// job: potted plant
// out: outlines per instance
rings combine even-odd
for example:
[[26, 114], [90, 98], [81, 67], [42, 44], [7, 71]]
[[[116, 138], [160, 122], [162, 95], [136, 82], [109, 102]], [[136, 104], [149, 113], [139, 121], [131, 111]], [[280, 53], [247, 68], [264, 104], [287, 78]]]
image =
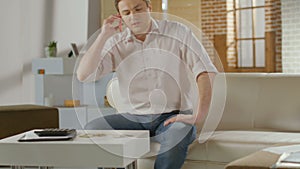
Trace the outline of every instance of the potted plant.
[[46, 47], [45, 50], [46, 57], [56, 57], [57, 51], [57, 42], [55, 41], [50, 41]]

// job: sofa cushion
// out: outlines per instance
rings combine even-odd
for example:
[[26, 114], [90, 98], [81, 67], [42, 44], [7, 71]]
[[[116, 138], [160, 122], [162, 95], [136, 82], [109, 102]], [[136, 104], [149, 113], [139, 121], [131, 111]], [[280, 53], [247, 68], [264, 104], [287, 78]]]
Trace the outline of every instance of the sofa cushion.
[[[267, 147], [280, 143], [300, 143], [300, 133], [273, 132], [263, 131], [217, 131], [211, 136], [209, 140], [202, 144], [200, 144], [196, 141], [191, 145], [188, 153], [187, 160], [210, 161], [222, 162], [227, 163]], [[159, 143], [152, 143], [151, 148], [151, 156], [158, 152], [159, 148]], [[149, 157], [149, 153], [147, 156]]]
[[300, 93], [298, 89], [300, 85], [300, 78], [299, 74], [270, 74], [264, 78], [260, 79], [260, 86], [259, 95], [255, 109], [254, 116], [254, 127], [257, 128], [271, 129], [276, 131], [299, 132], [300, 130]]
[[190, 147], [189, 153], [187, 159], [192, 160], [196, 160], [226, 162], [226, 163], [245, 156], [249, 154], [275, 144], [282, 143], [300, 143], [300, 133], [275, 132], [259, 131], [217, 131], [211, 136], [209, 140], [202, 144], [195, 141]]
[[[260, 82], [266, 74], [256, 74], [250, 73], [246, 75], [242, 74], [234, 73], [226, 73], [226, 97], [223, 114], [217, 130], [250, 130], [254, 129], [254, 109], [257, 105], [257, 101], [259, 96]], [[214, 93], [211, 107], [217, 106], [221, 103], [216, 104], [212, 104], [222, 96], [221, 91]], [[214, 85], [214, 90], [222, 87], [223, 83], [219, 83], [219, 78], [223, 77], [220, 75], [216, 77]], [[216, 112], [210, 110], [210, 116], [216, 116]]]
[[[203, 161], [222, 162], [227, 163], [250, 154], [257, 151], [270, 146], [277, 144], [284, 143], [300, 143], [300, 133], [275, 132], [261, 131], [216, 131], [210, 138], [209, 140], [202, 144], [200, 144], [195, 140], [189, 148], [189, 152], [186, 160], [199, 161]], [[158, 143], [151, 143], [151, 153], [147, 155], [147, 157], [152, 156], [158, 153], [160, 147]]]
[[[226, 73], [226, 101], [222, 118], [218, 126], [217, 130], [255, 130], [260, 129], [293, 132], [300, 132], [300, 122], [299, 124], [300, 116], [299, 114], [300, 110], [300, 92], [296, 91], [300, 83], [300, 74], [269, 73]], [[214, 89], [219, 88], [224, 84], [218, 82], [218, 78], [224, 78], [221, 76], [217, 76], [214, 85]], [[216, 97], [213, 97], [212, 103], [220, 97], [217, 92]], [[208, 114], [215, 115], [213, 111]], [[217, 105], [212, 104], [212, 107]]]

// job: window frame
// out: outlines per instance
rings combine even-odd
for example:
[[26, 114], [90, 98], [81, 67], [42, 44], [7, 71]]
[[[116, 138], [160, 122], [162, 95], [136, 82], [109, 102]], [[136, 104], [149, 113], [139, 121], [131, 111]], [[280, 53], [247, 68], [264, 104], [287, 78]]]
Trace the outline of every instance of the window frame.
[[[253, 0], [249, 1], [251, 2], [251, 6], [249, 7], [237, 7], [237, 1], [240, 1], [238, 0], [233, 0], [233, 8], [231, 12], [233, 12], [234, 16], [234, 33], [235, 39], [234, 37], [235, 45], [235, 49], [236, 59], [235, 61], [236, 69], [247, 72], [250, 71], [257, 72], [255, 71], [262, 72], [260, 71], [264, 72], [267, 66], [266, 59], [267, 61], [266, 54], [265, 52], [264, 59], [265, 62], [263, 67], [258, 67], [256, 64], [257, 57], [256, 52], [256, 42], [259, 40], [263, 40], [266, 49], [266, 35], [263, 35], [263, 37], [256, 37], [256, 28], [255, 30], [256, 22], [255, 14], [254, 10], [259, 9], [266, 9], [266, 5], [262, 6], [254, 6], [253, 4]], [[251, 31], [252, 29], [252, 37], [248, 38], [243, 38], [238, 36], [240, 32], [236, 29], [240, 26], [241, 22], [237, 23], [240, 18], [237, 18], [237, 12], [245, 11], [246, 10], [251, 10], [252, 24]], [[240, 66], [239, 61], [239, 53], [238, 44], [242, 41], [249, 41], [249, 39], [252, 43], [252, 66]]]

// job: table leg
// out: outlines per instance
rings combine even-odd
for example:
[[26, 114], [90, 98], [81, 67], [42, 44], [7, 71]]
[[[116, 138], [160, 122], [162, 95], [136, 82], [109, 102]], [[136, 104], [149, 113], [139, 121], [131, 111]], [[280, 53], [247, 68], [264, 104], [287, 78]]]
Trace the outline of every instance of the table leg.
[[11, 166], [11, 169], [25, 169], [25, 167], [23, 166]]
[[39, 169], [54, 169], [54, 167], [46, 166], [40, 166]]
[[137, 160], [135, 160], [135, 161], [128, 165], [125, 169], [137, 169]]

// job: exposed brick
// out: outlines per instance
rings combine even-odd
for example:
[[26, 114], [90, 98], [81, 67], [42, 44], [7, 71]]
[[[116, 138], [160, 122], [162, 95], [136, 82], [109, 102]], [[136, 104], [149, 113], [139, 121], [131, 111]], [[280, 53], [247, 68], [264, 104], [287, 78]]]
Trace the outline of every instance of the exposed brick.
[[[201, 2], [202, 8], [201, 6], [202, 16], [202, 27], [203, 31], [207, 36], [208, 40], [213, 41], [214, 35], [217, 34], [227, 34], [228, 53], [227, 54], [228, 62], [230, 66], [236, 66], [235, 49], [235, 44], [234, 39], [235, 34], [234, 32], [235, 28], [233, 23], [234, 21], [234, 15], [233, 11], [229, 12], [227, 11], [233, 9], [233, 0], [202, 0]], [[276, 31], [276, 71], [281, 71], [281, 41], [282, 43], [281, 34], [281, 4], [280, 0], [265, 0], [266, 7], [265, 12], [265, 17], [266, 23], [265, 27], [266, 31]]]

